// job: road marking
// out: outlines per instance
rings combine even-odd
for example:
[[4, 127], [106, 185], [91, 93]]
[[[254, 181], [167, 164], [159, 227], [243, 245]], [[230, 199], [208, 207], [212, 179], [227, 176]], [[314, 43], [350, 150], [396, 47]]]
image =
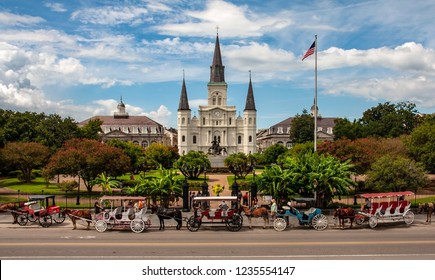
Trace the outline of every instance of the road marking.
[[139, 242], [135, 243], [117, 242], [104, 243], [100, 242], [97, 243], [93, 242], [88, 242], [84, 243], [80, 242], [43, 242], [31, 243], [27, 242], [7, 243], [0, 243], [0, 247], [11, 247], [34, 246], [38, 247], [43, 246], [91, 246], [100, 247], [111, 246], [109, 247], [118, 246], [136, 246], [151, 247], [155, 246], [162, 247], [187, 246], [191, 247], [222, 246], [238, 246], [242, 247], [249, 246], [306, 246], [330, 245], [332, 246], [341, 245], [383, 245], [428, 244], [435, 244], [435, 240], [425, 240], [403, 241], [333, 241], [303, 242], [242, 242], [244, 243], [236, 242], [169, 242], [161, 243]]

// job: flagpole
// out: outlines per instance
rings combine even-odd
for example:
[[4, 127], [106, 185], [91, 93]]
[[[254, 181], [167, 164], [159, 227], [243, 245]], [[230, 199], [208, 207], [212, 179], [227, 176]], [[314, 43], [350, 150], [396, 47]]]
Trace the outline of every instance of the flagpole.
[[317, 35], [315, 35], [315, 87], [314, 106], [314, 152], [318, 151], [317, 150], [317, 114], [318, 109], [317, 104], [317, 51], [318, 47], [317, 42]]

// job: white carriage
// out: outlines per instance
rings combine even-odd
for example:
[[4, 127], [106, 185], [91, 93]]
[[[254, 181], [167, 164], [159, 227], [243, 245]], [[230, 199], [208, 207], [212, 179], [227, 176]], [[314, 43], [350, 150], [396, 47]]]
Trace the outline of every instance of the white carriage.
[[375, 228], [379, 223], [383, 223], [404, 221], [406, 225], [412, 224], [414, 220], [414, 213], [410, 210], [411, 202], [405, 199], [415, 193], [408, 191], [403, 192], [374, 193], [361, 194], [360, 197], [371, 200], [371, 208], [365, 211], [360, 211], [356, 216], [356, 224], [363, 224], [366, 220], [371, 228]]
[[98, 232], [104, 232], [108, 230], [116, 228], [120, 229], [129, 228], [136, 233], [140, 233], [142, 232], [151, 226], [151, 221], [146, 213], [147, 212], [146, 201], [146, 197], [120, 196], [104, 196], [100, 198], [101, 202], [101, 205], [109, 205], [110, 208], [96, 215], [95, 228]]

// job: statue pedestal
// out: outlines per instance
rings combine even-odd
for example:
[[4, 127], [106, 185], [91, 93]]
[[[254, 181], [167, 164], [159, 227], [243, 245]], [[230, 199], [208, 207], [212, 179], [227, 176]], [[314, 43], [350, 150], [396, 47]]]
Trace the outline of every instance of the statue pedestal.
[[224, 161], [226, 157], [225, 156], [217, 155], [207, 155], [208, 158], [210, 162], [211, 166], [211, 168], [225, 168]]

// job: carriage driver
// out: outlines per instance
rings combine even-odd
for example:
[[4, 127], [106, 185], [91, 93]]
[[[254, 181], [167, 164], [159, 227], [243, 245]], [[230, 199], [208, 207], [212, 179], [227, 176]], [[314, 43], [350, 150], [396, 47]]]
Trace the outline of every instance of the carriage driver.
[[221, 204], [220, 203], [219, 207], [222, 211], [222, 217], [228, 216], [227, 215], [227, 211], [229, 207], [228, 206], [224, 200], [223, 200]]
[[104, 209], [100, 204], [98, 201], [98, 199], [96, 199], [94, 205], [95, 215], [99, 214], [100, 212], [104, 210]]
[[365, 203], [361, 206], [361, 210], [366, 212], [370, 210], [371, 208], [371, 200], [370, 202], [369, 198], [365, 198]]

